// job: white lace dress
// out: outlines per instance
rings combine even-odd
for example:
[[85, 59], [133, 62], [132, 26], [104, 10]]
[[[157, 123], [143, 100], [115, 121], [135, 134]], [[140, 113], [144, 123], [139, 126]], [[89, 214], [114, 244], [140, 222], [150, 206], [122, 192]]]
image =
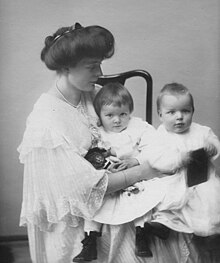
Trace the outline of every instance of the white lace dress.
[[[91, 219], [102, 204], [107, 185], [107, 177], [104, 170], [96, 171], [92, 165], [83, 158], [96, 136], [91, 136], [91, 130], [95, 135], [94, 128], [96, 117], [93, 110], [91, 94], [87, 93], [83, 97], [79, 106], [75, 109], [62, 101], [48, 94], [44, 94], [39, 98], [27, 120], [27, 125], [23, 139], [18, 149], [20, 154], [20, 160], [24, 165], [24, 174], [23, 197], [20, 221], [20, 226], [27, 226], [32, 263], [70, 263], [75, 256], [81, 251], [81, 241], [84, 237], [83, 226], [83, 218]], [[135, 263], [188, 262], [192, 263], [198, 255], [192, 243], [189, 235], [185, 235], [173, 233], [166, 242], [156, 239], [152, 244], [153, 258], [139, 258], [135, 256], [135, 231], [133, 223], [116, 226], [104, 226], [102, 237], [98, 241], [98, 259], [93, 263]]]

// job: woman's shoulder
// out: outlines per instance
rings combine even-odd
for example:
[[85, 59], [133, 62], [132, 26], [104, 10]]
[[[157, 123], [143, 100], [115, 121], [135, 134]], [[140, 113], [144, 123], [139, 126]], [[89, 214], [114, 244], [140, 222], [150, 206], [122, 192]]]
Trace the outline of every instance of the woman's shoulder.
[[[32, 111], [28, 116], [22, 142], [21, 144], [23, 148], [43, 147], [44, 148], [54, 148], [61, 144], [64, 145], [69, 144], [79, 147], [83, 144], [85, 144], [84, 141], [88, 140], [86, 131], [83, 130], [82, 123], [76, 109], [68, 105], [64, 102], [48, 94], [42, 94], [35, 104]], [[84, 136], [84, 139], [80, 138]]]
[[61, 125], [68, 124], [70, 120], [70, 116], [72, 120], [74, 115], [77, 115], [77, 110], [71, 106], [59, 99], [49, 94], [45, 93], [43, 93], [39, 98], [34, 105], [33, 109], [29, 115], [27, 119], [27, 125], [29, 125], [39, 127], [45, 127], [49, 128], [50, 126], [54, 126], [54, 129], [58, 124], [59, 128]]

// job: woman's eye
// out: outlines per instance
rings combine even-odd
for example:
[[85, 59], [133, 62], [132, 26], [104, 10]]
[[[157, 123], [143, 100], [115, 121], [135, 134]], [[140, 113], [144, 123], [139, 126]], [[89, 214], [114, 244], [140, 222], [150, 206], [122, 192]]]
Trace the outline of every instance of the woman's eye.
[[86, 67], [87, 69], [92, 71], [93, 70], [96, 68], [94, 65], [90, 65]]
[[86, 68], [92, 71], [98, 69], [101, 65], [101, 63], [94, 63], [96, 64], [91, 64], [86, 66]]
[[127, 113], [122, 113], [121, 115], [122, 117], [126, 117], [127, 115]]

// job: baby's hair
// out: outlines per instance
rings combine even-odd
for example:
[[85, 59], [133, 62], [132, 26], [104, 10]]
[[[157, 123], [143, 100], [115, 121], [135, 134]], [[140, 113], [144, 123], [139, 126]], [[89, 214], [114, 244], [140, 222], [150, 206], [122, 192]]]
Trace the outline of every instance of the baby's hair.
[[193, 97], [188, 88], [183, 85], [179, 83], [177, 83], [173, 82], [175, 83], [170, 83], [165, 85], [161, 90], [158, 97], [157, 98], [157, 112], [159, 113], [161, 105], [162, 100], [164, 95], [172, 95], [177, 97], [180, 96], [185, 95], [190, 97], [192, 108], [194, 112], [194, 102]]
[[118, 82], [112, 82], [103, 86], [96, 95], [94, 101], [94, 107], [97, 115], [100, 117], [101, 108], [105, 105], [109, 105], [113, 104], [113, 105], [121, 107], [123, 105], [128, 105], [130, 113], [132, 113], [134, 106], [133, 99], [129, 91], [123, 85]]
[[51, 36], [46, 37], [45, 41], [45, 45], [41, 52], [41, 59], [46, 65], [50, 70], [55, 70], [60, 73], [64, 68], [75, 67], [83, 58], [89, 58], [106, 59], [111, 57], [114, 53], [114, 38], [111, 32], [104, 28], [96, 25], [93, 26], [83, 27], [77, 22], [74, 26], [68, 27], [64, 27], [60, 28]]

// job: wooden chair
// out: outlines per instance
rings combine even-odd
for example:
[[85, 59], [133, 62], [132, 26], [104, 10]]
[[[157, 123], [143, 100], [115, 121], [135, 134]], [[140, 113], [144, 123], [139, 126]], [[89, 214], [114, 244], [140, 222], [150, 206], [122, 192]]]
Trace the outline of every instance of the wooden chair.
[[145, 80], [146, 88], [146, 110], [145, 108], [146, 116], [146, 121], [151, 124], [152, 124], [152, 94], [153, 84], [151, 75], [147, 71], [143, 70], [140, 70], [136, 69], [138, 70], [133, 70], [120, 73], [111, 75], [104, 75], [99, 78], [97, 82], [97, 84], [102, 86], [110, 82], [119, 82], [124, 85], [127, 79], [129, 79], [135, 77], [140, 77], [144, 79]]

